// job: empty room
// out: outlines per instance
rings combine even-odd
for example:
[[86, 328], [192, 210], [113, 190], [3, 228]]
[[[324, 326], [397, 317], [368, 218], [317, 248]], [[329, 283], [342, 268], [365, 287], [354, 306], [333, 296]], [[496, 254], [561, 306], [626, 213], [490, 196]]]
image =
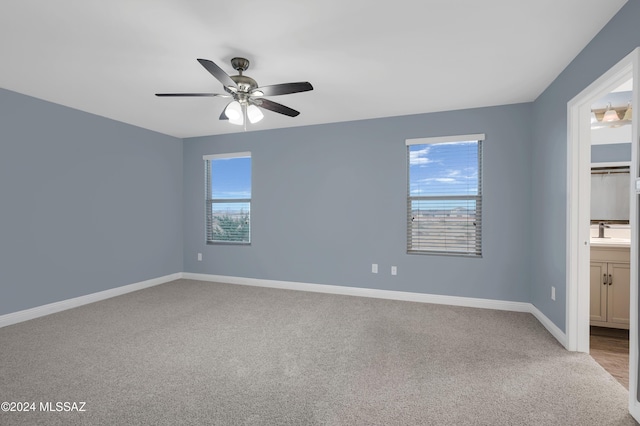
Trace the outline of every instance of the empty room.
[[639, 196], [640, 0], [436, 1], [401, 0], [384, 4], [327, 0], [258, 2], [148, 1], [4, 0], [0, 12], [0, 425], [140, 424], [165, 425], [635, 425], [640, 419], [638, 337]]

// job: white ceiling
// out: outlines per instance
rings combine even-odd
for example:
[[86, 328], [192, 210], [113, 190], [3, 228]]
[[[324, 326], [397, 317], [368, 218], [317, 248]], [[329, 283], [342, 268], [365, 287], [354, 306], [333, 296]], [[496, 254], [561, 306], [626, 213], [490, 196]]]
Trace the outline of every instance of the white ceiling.
[[357, 0], [255, 0], [233, 1], [165, 0], [1, 0], [0, 5], [0, 87], [170, 135], [184, 137], [240, 132], [242, 128], [217, 119], [228, 100], [219, 98], [156, 98], [156, 92], [222, 92], [222, 86], [195, 59], [209, 58], [230, 74], [236, 74], [228, 61], [237, 55], [252, 61], [247, 74], [263, 85], [307, 80], [315, 86], [313, 91], [269, 98], [302, 112], [295, 119], [266, 111], [264, 120], [249, 127], [249, 131], [533, 101], [627, 1], [623, 0], [399, 0], [380, 2]]

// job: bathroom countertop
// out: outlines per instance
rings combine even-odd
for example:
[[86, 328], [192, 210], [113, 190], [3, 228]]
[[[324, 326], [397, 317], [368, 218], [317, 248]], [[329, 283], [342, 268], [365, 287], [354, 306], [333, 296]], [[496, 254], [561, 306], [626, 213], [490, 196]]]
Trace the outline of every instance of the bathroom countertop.
[[592, 237], [590, 240], [591, 247], [618, 247], [623, 248], [625, 247], [630, 248], [630, 239], [620, 238], [596, 238]]
[[599, 229], [597, 224], [595, 224], [590, 226], [590, 243], [592, 247], [618, 247], [622, 248], [626, 247], [630, 247], [630, 229], [629, 225], [619, 225], [613, 224], [608, 226], [604, 231], [605, 238], [598, 238]]

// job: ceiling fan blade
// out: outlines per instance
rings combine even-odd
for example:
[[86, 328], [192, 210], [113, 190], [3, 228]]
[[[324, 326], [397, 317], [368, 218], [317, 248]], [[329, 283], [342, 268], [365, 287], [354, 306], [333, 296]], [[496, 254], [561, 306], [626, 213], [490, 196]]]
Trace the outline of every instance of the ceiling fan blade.
[[212, 61], [205, 59], [196, 59], [199, 63], [226, 87], [236, 87], [236, 83], [232, 80], [230, 76]]
[[228, 104], [223, 108], [222, 112], [219, 117], [219, 120], [229, 120], [229, 118], [227, 117], [225, 112], [228, 105]]
[[289, 94], [294, 93], [303, 92], [313, 90], [313, 86], [308, 82], [296, 82], [292, 83], [287, 83], [267, 86], [259, 87], [253, 90], [252, 93], [253, 96], [261, 96], [256, 92], [261, 92], [265, 96], [272, 96]]
[[265, 99], [252, 99], [252, 103], [258, 106], [271, 111], [292, 117], [299, 116], [300, 112], [278, 103]]
[[226, 94], [208, 93], [157, 93], [156, 96], [161, 97], [219, 97], [228, 98], [232, 96]]

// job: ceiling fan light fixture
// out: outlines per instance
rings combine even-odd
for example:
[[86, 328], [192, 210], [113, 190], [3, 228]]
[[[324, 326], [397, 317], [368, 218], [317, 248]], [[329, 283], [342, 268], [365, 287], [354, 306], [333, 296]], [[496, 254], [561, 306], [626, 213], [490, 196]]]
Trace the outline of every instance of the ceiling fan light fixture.
[[247, 108], [247, 117], [251, 124], [254, 124], [262, 120], [264, 117], [263, 113], [260, 110], [256, 105], [249, 105]]
[[229, 120], [230, 124], [241, 125], [244, 123], [243, 116], [241, 105], [238, 101], [233, 101], [227, 106], [225, 110], [225, 114]]
[[591, 124], [594, 124], [598, 122], [597, 116], [596, 116], [595, 112], [592, 111], [591, 114]]

